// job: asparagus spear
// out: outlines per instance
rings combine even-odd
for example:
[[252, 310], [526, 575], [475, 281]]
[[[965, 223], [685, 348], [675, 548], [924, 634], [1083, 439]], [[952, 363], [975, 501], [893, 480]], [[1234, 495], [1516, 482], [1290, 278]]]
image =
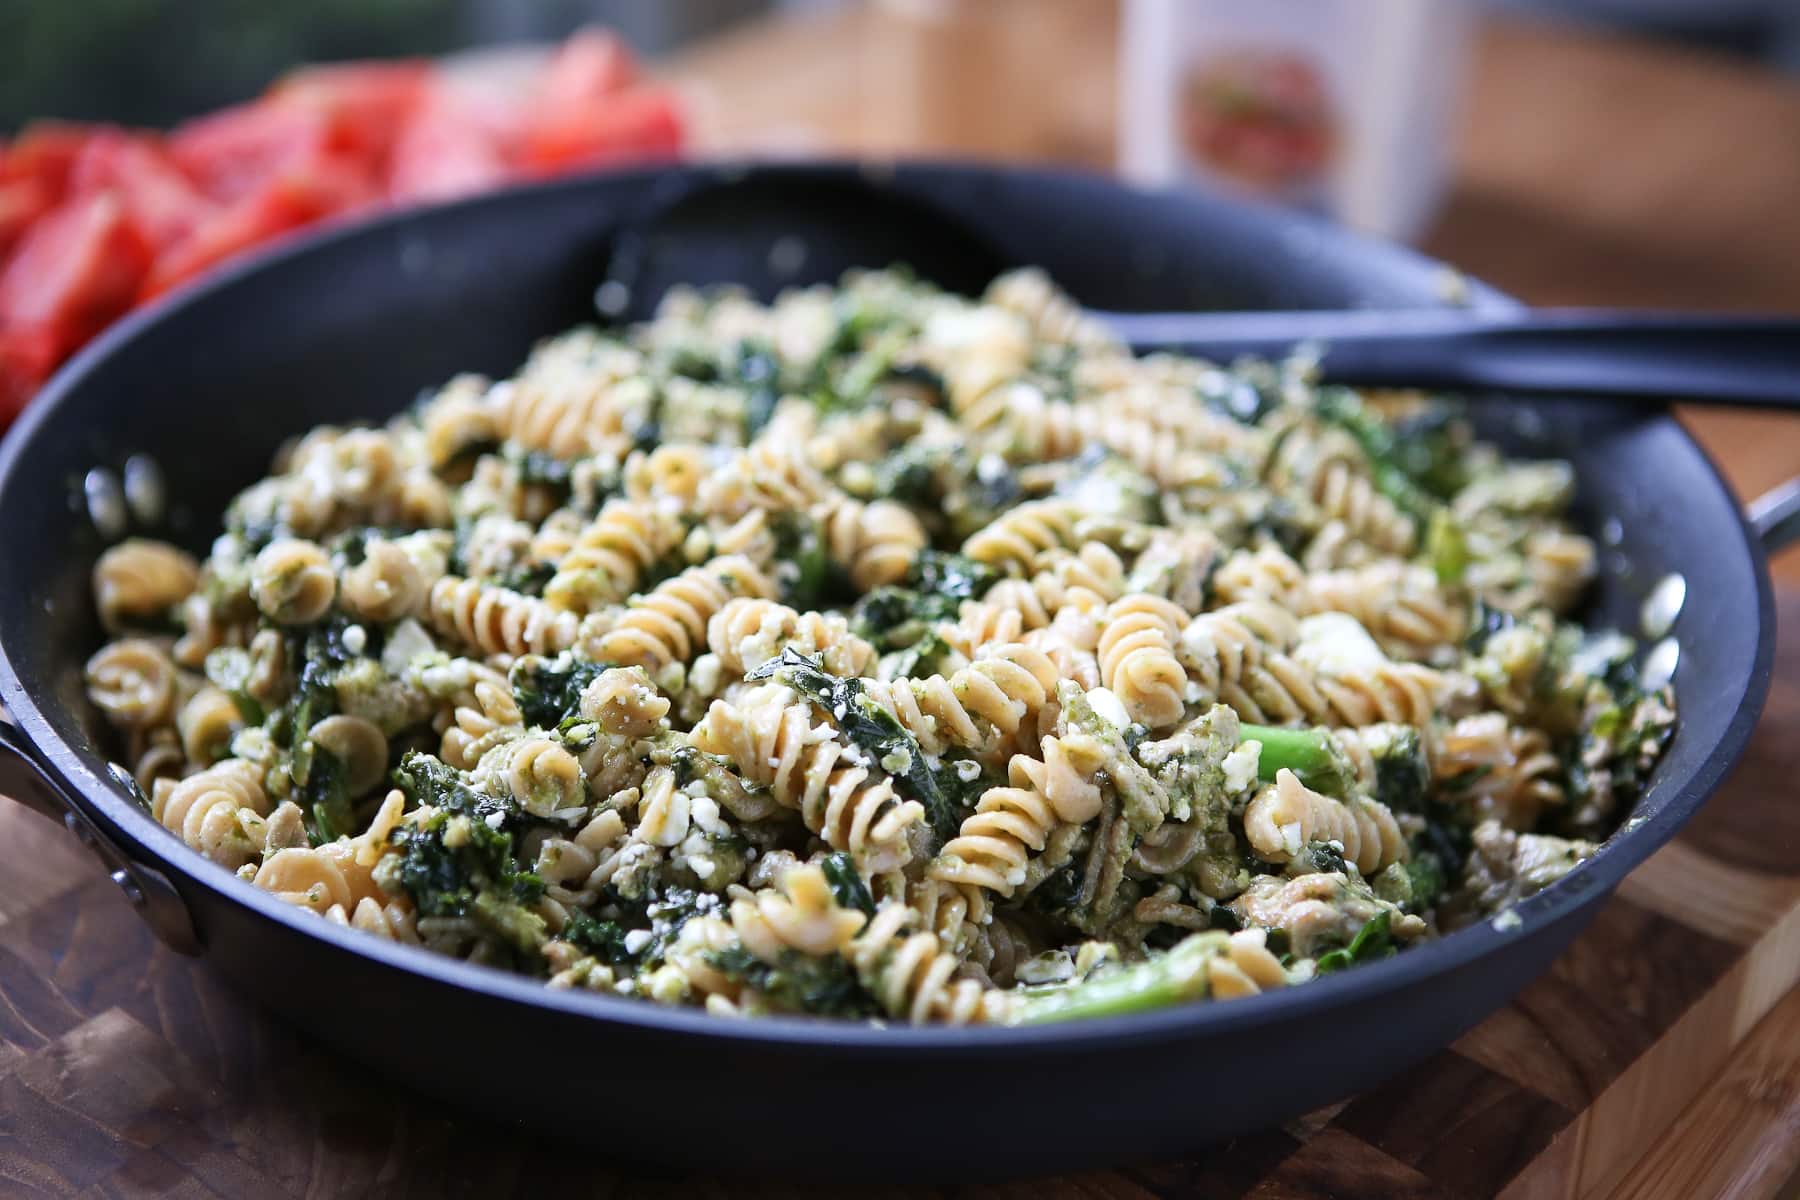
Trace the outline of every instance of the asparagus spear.
[[1258, 765], [1258, 778], [1271, 783], [1281, 769], [1291, 770], [1306, 786], [1322, 793], [1338, 797], [1347, 795], [1355, 778], [1355, 770], [1329, 730], [1321, 727], [1306, 729], [1289, 729], [1246, 724], [1240, 726], [1240, 740], [1258, 740], [1262, 747]]
[[1224, 948], [1228, 936], [1219, 930], [1193, 934], [1160, 956], [1080, 982], [1054, 985], [1022, 993], [1011, 1018], [1013, 1023], [1028, 1024], [1121, 1015], [1159, 1008], [1203, 997], [1208, 993], [1207, 963]]

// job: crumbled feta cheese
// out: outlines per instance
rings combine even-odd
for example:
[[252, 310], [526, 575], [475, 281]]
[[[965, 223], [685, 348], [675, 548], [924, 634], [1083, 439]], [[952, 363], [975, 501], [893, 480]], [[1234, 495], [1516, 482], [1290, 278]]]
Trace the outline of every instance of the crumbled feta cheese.
[[366, 630], [359, 624], [351, 624], [344, 629], [341, 640], [346, 650], [355, 655], [361, 655], [367, 647], [368, 639]]
[[958, 777], [963, 783], [972, 782], [980, 775], [981, 769], [979, 763], [971, 759], [965, 759], [955, 762], [955, 770]]
[[624, 947], [628, 953], [636, 955], [649, 945], [653, 938], [653, 934], [648, 930], [637, 929], [626, 933], [623, 940]]
[[883, 770], [893, 775], [903, 775], [911, 768], [912, 758], [910, 751], [904, 747], [899, 747], [889, 752], [882, 757], [879, 763]]
[[1097, 716], [1121, 729], [1127, 728], [1131, 722], [1122, 701], [1110, 690], [1101, 686], [1087, 692], [1086, 697]]
[[1061, 982], [1072, 977], [1074, 973], [1074, 964], [1066, 951], [1054, 950], [1039, 954], [1018, 965], [1014, 975], [1021, 984], [1043, 984]]
[[703, 856], [696, 856], [688, 858], [687, 862], [690, 869], [697, 878], [704, 880], [710, 879], [714, 873], [716, 868], [713, 860]]
[[505, 812], [497, 810], [490, 813], [484, 818], [485, 822], [490, 828], [498, 830], [505, 823]]
[[703, 695], [714, 695], [722, 682], [722, 665], [717, 655], [709, 653], [699, 657], [695, 662], [689, 676], [689, 680], [692, 686]]
[[1299, 625], [1299, 642], [1293, 653], [1294, 659], [1302, 665], [1328, 675], [1341, 675], [1379, 668], [1388, 661], [1375, 640], [1355, 618], [1343, 613], [1321, 613], [1302, 619]]
[[1256, 779], [1259, 768], [1262, 743], [1253, 739], [1245, 741], [1225, 756], [1222, 762], [1225, 784], [1228, 791], [1237, 792], [1247, 788]]

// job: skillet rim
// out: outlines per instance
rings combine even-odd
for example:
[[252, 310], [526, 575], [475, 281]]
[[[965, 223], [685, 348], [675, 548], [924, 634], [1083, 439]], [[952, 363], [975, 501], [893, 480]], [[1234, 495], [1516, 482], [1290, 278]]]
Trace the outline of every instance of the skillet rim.
[[[1692, 818], [1736, 766], [1760, 716], [1773, 672], [1773, 590], [1763, 550], [1714, 461], [1667, 411], [1646, 416], [1638, 427], [1666, 435], [1671, 429], [1728, 504], [1756, 585], [1756, 647], [1741, 703], [1720, 737], [1688, 778], [1673, 782], [1655, 814], [1611, 834], [1597, 854], [1564, 879], [1512, 908], [1519, 923], [1502, 930], [1488, 920], [1386, 960], [1228, 1005], [1193, 1003], [1137, 1014], [1037, 1026], [983, 1027], [880, 1025], [791, 1016], [730, 1020], [693, 1010], [600, 993], [549, 988], [540, 981], [342, 929], [253, 886], [187, 848], [56, 733], [37, 700], [28, 692], [0, 638], [0, 699], [32, 750], [33, 764], [66, 801], [90, 815], [146, 863], [300, 934], [426, 980], [628, 1031], [692, 1035], [801, 1051], [853, 1050], [881, 1057], [932, 1051], [1005, 1055], [1040, 1049], [1079, 1052], [1245, 1033], [1305, 1015], [1357, 1003], [1451, 972], [1538, 928], [1570, 919], [1605, 895]], [[788, 162], [743, 158], [606, 171], [518, 185], [437, 205], [387, 212], [334, 223], [264, 248], [121, 319], [61, 369], [0, 445], [0, 496], [7, 490], [41, 424], [121, 346], [182, 309], [303, 256], [361, 237], [375, 238], [463, 210], [503, 206], [518, 197], [583, 191], [598, 183], [644, 182], [645, 199], [654, 199], [673, 177], [697, 183], [759, 175], [863, 176], [904, 184], [948, 179], [970, 184], [1006, 175], [1018, 180], [1109, 187], [1144, 197], [1173, 191], [1135, 187], [1099, 172], [1047, 167], [1016, 167], [946, 159], [829, 159]], [[1271, 230], [1322, 239], [1399, 266], [1455, 271], [1443, 261], [1300, 214], [1260, 209], [1219, 196], [1202, 195], [1197, 202]], [[1458, 272], [1472, 306], [1519, 307], [1518, 301]]]

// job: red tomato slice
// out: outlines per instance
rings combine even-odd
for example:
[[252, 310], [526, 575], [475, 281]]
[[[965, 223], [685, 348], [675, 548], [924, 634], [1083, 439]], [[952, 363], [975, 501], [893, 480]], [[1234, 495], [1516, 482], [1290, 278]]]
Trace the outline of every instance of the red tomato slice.
[[470, 95], [440, 83], [414, 112], [399, 133], [390, 155], [386, 191], [389, 199], [396, 202], [435, 200], [470, 194], [502, 184], [510, 175], [507, 150], [512, 126], [516, 125], [517, 112], [501, 111], [483, 97]]
[[139, 302], [154, 298], [225, 259], [318, 220], [359, 208], [378, 199], [369, 182], [356, 168], [325, 158], [307, 171], [280, 175], [259, 191], [232, 204], [158, 256], [139, 292]]
[[66, 188], [70, 171], [81, 150], [91, 137], [109, 127], [49, 121], [29, 124], [12, 143], [0, 160], [0, 179], [11, 181], [32, 180], [46, 188], [53, 203], [61, 200]]
[[78, 195], [110, 190], [119, 195], [129, 217], [152, 246], [159, 249], [175, 242], [205, 218], [214, 207], [185, 176], [155, 136], [107, 129], [92, 137], [78, 155], [69, 176], [69, 188]]
[[555, 52], [538, 81], [531, 107], [534, 112], [552, 112], [565, 108], [586, 108], [603, 98], [622, 91], [638, 82], [639, 72], [635, 58], [627, 44], [614, 33], [601, 29], [586, 29], [571, 35]]
[[25, 178], [0, 183], [0, 262], [34, 222], [54, 206], [54, 198], [50, 187], [37, 179]]
[[262, 186], [278, 171], [293, 162], [321, 157], [330, 154], [330, 128], [323, 116], [297, 108], [277, 108], [256, 103], [232, 107], [180, 126], [168, 141], [170, 156], [199, 186], [206, 196], [229, 203], [246, 197]]
[[426, 96], [434, 71], [423, 61], [364, 61], [307, 67], [287, 75], [270, 89], [262, 103], [269, 107], [290, 109], [315, 114], [325, 121], [333, 149], [365, 162], [373, 172], [381, 169], [404, 122]]
[[545, 174], [605, 163], [671, 157], [679, 152], [685, 130], [677, 96], [667, 89], [647, 85], [629, 90], [586, 107], [561, 109], [536, 109], [529, 115], [520, 155], [520, 164], [527, 173]]
[[18, 338], [37, 337], [48, 344], [37, 353], [54, 365], [129, 307], [149, 264], [150, 251], [116, 197], [102, 194], [68, 201], [31, 226], [0, 276], [0, 326]]

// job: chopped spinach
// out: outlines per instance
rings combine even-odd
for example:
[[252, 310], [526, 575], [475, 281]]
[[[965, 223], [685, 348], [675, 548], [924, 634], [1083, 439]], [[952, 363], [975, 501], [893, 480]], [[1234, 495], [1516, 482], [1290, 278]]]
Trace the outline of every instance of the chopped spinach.
[[527, 655], [515, 662], [509, 675], [514, 697], [526, 724], [554, 730], [578, 714], [581, 693], [608, 665], [566, 655], [553, 660]]
[[857, 909], [872, 917], [876, 910], [874, 901], [849, 855], [841, 850], [826, 856], [821, 864], [823, 872], [837, 902], [844, 907]]
[[778, 965], [767, 964], [743, 947], [736, 946], [706, 954], [706, 960], [714, 969], [753, 988], [777, 1011], [846, 1018], [868, 1018], [882, 1015], [882, 1010], [843, 956], [810, 957], [791, 950], [783, 952]]
[[1316, 960], [1316, 970], [1321, 974], [1335, 972], [1353, 965], [1391, 956], [1396, 950], [1390, 933], [1391, 910], [1384, 909], [1366, 922], [1347, 946], [1320, 955]]

